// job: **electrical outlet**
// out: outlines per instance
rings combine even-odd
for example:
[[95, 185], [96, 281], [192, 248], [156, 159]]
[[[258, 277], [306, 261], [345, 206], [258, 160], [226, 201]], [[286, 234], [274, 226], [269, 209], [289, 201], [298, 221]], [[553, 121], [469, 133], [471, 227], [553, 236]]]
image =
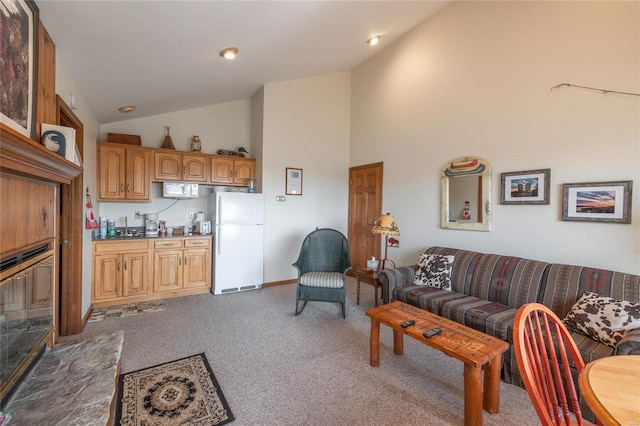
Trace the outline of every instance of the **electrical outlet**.
[[139, 219], [143, 218], [141, 216], [141, 212], [139, 211], [135, 211], [135, 219]]
[[194, 211], [190, 211], [189, 214], [189, 219], [194, 219], [195, 217], [195, 213]]

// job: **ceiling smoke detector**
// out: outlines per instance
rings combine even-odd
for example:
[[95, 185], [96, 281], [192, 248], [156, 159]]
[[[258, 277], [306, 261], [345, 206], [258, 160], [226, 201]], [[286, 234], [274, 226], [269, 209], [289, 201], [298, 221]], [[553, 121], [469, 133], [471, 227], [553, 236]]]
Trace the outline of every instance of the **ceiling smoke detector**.
[[123, 106], [117, 109], [120, 111], [124, 113], [128, 113], [133, 111], [137, 107], [134, 105], [130, 105], [126, 106]]

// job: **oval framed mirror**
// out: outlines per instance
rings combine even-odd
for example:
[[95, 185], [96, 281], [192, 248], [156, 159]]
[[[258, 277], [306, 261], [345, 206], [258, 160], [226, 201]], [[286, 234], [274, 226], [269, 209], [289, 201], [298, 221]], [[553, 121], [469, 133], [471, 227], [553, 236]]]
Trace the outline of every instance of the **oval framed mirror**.
[[491, 231], [491, 166], [487, 161], [479, 157], [459, 157], [447, 164], [443, 169], [441, 175], [441, 228], [448, 229], [479, 231]]

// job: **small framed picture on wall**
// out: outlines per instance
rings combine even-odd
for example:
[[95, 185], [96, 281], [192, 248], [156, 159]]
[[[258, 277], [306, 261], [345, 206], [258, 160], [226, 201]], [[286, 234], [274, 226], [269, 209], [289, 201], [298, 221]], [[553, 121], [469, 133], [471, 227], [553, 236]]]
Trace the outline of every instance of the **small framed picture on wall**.
[[299, 168], [290, 168], [286, 167], [286, 195], [302, 195], [302, 184], [303, 170]]
[[608, 222], [630, 224], [631, 220], [632, 181], [625, 181], [563, 184], [563, 205], [562, 220], [570, 221]]
[[504, 173], [501, 174], [502, 194], [501, 204], [549, 204], [550, 173], [550, 169], [535, 170]]

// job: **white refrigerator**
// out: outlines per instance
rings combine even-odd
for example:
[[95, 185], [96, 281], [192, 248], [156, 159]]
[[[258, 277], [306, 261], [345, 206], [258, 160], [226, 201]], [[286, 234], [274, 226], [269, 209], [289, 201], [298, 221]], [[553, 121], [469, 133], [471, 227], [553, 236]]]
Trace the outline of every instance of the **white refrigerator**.
[[227, 293], [261, 288], [263, 283], [263, 233], [264, 199], [263, 194], [255, 193], [225, 192], [212, 192], [208, 198], [208, 214], [213, 226], [213, 262], [212, 293], [216, 295]]

